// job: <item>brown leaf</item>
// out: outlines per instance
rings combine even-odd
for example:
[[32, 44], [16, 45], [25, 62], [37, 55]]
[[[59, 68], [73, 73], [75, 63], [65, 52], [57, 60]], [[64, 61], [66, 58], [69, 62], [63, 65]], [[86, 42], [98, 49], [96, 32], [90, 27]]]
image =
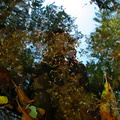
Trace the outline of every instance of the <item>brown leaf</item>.
[[16, 89], [16, 91], [18, 95], [19, 99], [22, 104], [27, 105], [33, 102], [35, 100], [31, 100], [27, 97], [22, 89], [16, 85], [14, 81], [12, 80], [13, 83]]
[[22, 119], [23, 120], [33, 120], [28, 114], [25, 110], [25, 107], [23, 107], [19, 104], [18, 99], [16, 99], [18, 106], [18, 110], [23, 114]]

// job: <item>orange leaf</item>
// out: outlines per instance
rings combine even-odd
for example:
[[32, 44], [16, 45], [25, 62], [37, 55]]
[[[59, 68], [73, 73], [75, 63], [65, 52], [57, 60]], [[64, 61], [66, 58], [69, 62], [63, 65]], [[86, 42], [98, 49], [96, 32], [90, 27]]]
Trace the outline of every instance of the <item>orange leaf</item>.
[[21, 106], [18, 101], [18, 99], [16, 99], [18, 106], [19, 111], [23, 114], [22, 119], [23, 120], [32, 120], [34, 119], [30, 117], [27, 112], [26, 112], [24, 107], [21, 107]]
[[27, 97], [22, 89], [16, 85], [14, 81], [12, 80], [13, 83], [16, 88], [16, 91], [18, 95], [20, 102], [24, 104], [29, 104], [34, 101], [32, 100], [31, 100]]

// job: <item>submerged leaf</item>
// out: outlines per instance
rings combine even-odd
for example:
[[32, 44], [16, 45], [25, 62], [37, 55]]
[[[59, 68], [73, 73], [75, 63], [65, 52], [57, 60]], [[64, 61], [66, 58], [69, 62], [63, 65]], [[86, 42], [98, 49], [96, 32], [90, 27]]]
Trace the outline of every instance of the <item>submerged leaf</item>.
[[16, 99], [18, 106], [19, 111], [23, 114], [22, 119], [23, 120], [33, 120], [28, 114], [26, 111], [26, 109], [19, 104], [18, 99]]
[[42, 117], [45, 113], [45, 110], [41, 108], [37, 108], [37, 109], [41, 116], [42, 114]]

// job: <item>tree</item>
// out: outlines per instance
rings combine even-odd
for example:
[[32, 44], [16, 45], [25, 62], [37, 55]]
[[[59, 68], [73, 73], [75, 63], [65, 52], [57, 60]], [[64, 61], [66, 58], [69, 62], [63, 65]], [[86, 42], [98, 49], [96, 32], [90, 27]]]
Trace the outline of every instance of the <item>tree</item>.
[[29, 5], [27, 1], [27, 0], [26, 1], [22, 0], [21, 1], [17, 0], [13, 1], [8, 1], [4, 0], [0, 2], [1, 15], [0, 16], [1, 17], [0, 26], [1, 26], [0, 29], [4, 29], [4, 33], [7, 33], [9, 30], [9, 33], [17, 29], [18, 29], [21, 30], [19, 29], [25, 30], [25, 27], [27, 19], [29, 16]]
[[[0, 2], [1, 10], [1, 20], [0, 25], [1, 23], [0, 32], [0, 38], [1, 36], [0, 45], [0, 55], [1, 59], [0, 60], [2, 65], [6, 67], [15, 68], [16, 70], [19, 65], [17, 64], [20, 63], [21, 54], [23, 49], [25, 49], [26, 45], [26, 43], [25, 39], [28, 38], [27, 32], [25, 31], [26, 29], [26, 22], [28, 17], [29, 19], [29, 6], [27, 2], [28, 1], [17, 1], [19, 0], [13, 1], [8, 1], [4, 0]], [[16, 65], [16, 68], [15, 67]]]
[[95, 2], [100, 9], [105, 9], [111, 11], [112, 11], [116, 10], [120, 8], [120, 2], [117, 0], [91, 0], [91, 2]]
[[47, 44], [49, 44], [45, 42], [50, 40], [46, 37], [53, 31], [57, 31], [59, 29], [64, 29], [64, 31], [69, 32], [71, 31], [72, 27], [74, 27], [73, 22], [74, 24], [74, 19], [73, 19], [68, 15], [65, 12], [61, 7], [58, 7], [52, 4], [48, 6], [44, 7], [43, 7], [42, 3], [45, 1], [29, 1], [25, 0], [27, 1], [17, 1], [11, 2], [3, 1], [0, 3], [2, 12], [1, 17], [1, 28], [0, 33], [1, 37], [1, 41], [0, 45], [1, 45], [0, 49], [1, 53], [1, 64], [7, 67], [13, 68], [17, 70], [19, 68], [23, 68], [21, 62], [23, 52], [24, 54], [24, 49], [26, 49], [26, 47], [31, 46], [30, 48], [31, 49], [31, 54], [34, 54], [35, 59], [33, 60], [37, 61], [41, 61], [43, 53], [45, 53]]
[[[41, 31], [47, 32], [51, 32], [57, 30], [57, 29], [61, 29], [67, 32], [71, 32], [72, 28], [75, 27], [74, 24], [74, 18], [70, 18], [72, 17], [70, 16], [66, 13], [62, 7], [63, 6], [57, 7], [59, 6], [54, 5], [54, 3], [46, 6], [47, 7], [42, 7], [41, 3], [42, 2], [37, 0], [34, 2], [32, 2], [31, 8], [32, 6], [31, 13], [30, 24], [29, 29], [38, 29]], [[34, 28], [33, 27], [34, 25]]]
[[[103, 72], [106, 71], [109, 78], [109, 81], [114, 89], [119, 90], [119, 74], [120, 74], [119, 67], [118, 67], [120, 62], [119, 59], [119, 46], [120, 48], [119, 39], [119, 30], [120, 28], [118, 24], [119, 24], [119, 11], [116, 13], [109, 13], [105, 11], [98, 13], [98, 18], [95, 18], [96, 21], [100, 23], [99, 26], [100, 27], [97, 27], [95, 32], [91, 34], [91, 38], [88, 42], [89, 46], [88, 48], [91, 52], [91, 56], [94, 58], [97, 58], [96, 62], [93, 62], [87, 63], [88, 72], [91, 84], [92, 86], [93, 84], [92, 89], [94, 89], [95, 90], [93, 86], [95, 85], [96, 87], [101, 88], [96, 92], [98, 92], [97, 95], [100, 91], [100, 94], [103, 87], [102, 87], [105, 81], [104, 80]], [[90, 71], [94, 71], [95, 74], [94, 74]]]

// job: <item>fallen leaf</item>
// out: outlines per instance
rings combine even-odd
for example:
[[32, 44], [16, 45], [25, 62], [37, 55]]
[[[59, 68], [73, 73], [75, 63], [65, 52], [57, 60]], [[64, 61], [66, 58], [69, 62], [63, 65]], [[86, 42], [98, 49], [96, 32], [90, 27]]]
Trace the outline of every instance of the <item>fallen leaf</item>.
[[25, 109], [25, 107], [23, 107], [19, 104], [18, 99], [16, 99], [18, 106], [19, 111], [23, 114], [22, 119], [23, 120], [33, 120], [28, 114]]
[[27, 97], [22, 89], [16, 85], [14, 81], [12, 80], [13, 83], [16, 89], [16, 91], [18, 95], [20, 102], [26, 105], [30, 104], [31, 103], [35, 101], [33, 100], [31, 100]]
[[43, 116], [45, 114], [45, 110], [41, 108], [37, 108], [38, 111], [41, 116]]
[[5, 96], [0, 96], [0, 104], [7, 104], [8, 102], [8, 98]]
[[28, 108], [31, 110], [29, 114], [32, 118], [37, 118], [38, 112], [37, 114], [37, 110], [35, 106], [29, 106]]

